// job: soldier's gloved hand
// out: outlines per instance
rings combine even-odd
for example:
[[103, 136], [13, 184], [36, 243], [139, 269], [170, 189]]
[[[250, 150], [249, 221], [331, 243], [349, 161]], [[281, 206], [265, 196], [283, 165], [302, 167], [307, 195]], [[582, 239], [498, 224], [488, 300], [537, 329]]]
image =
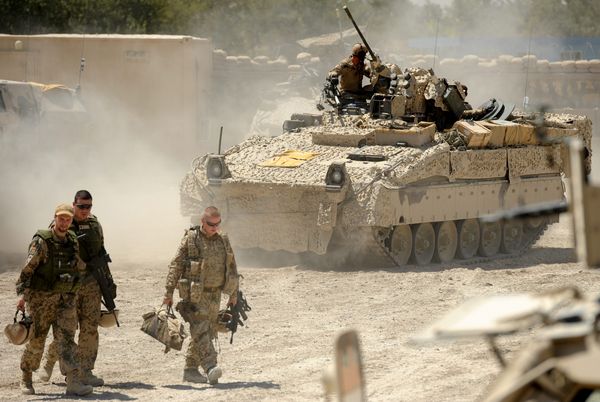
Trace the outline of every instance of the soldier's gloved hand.
[[229, 296], [229, 299], [227, 305], [235, 306], [237, 303], [237, 292]]
[[167, 306], [171, 307], [173, 303], [172, 297], [165, 296], [163, 300], [163, 305], [167, 305]]
[[25, 309], [25, 301], [24, 297], [23, 297], [19, 299], [17, 305], [17, 310], [23, 311], [24, 313]]
[[337, 86], [339, 82], [339, 78], [337, 74], [333, 74], [328, 77], [329, 84], [333, 87]]

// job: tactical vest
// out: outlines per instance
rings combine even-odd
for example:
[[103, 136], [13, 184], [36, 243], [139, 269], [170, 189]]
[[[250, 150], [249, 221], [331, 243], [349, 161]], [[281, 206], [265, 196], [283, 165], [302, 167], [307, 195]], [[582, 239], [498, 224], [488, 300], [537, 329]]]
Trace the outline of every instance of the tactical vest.
[[94, 257], [98, 255], [102, 249], [103, 245], [102, 232], [101, 227], [96, 217], [92, 215], [84, 222], [76, 222], [74, 219], [70, 228], [77, 236], [79, 242], [80, 256], [84, 262], [89, 262]]
[[30, 287], [35, 290], [49, 291], [63, 293], [74, 293], [79, 287], [79, 277], [77, 269], [77, 262], [76, 258], [77, 252], [77, 239], [74, 232], [68, 231], [66, 237], [66, 241], [62, 242], [55, 240], [53, 235], [52, 230], [39, 230], [33, 237], [39, 237], [44, 240], [47, 246], [48, 252], [47, 258], [37, 266], [31, 279], [31, 283]]
[[[216, 280], [220, 285], [213, 284], [216, 277], [212, 276], [208, 277], [206, 264], [208, 260], [202, 257], [206, 254], [208, 247], [201, 233], [201, 228], [197, 226], [190, 229], [186, 232], [188, 260], [184, 267], [181, 278], [178, 283], [178, 287], [181, 298], [187, 301], [191, 301], [196, 303], [200, 301], [202, 293], [221, 291], [231, 295], [237, 286], [237, 271], [235, 267], [233, 250], [226, 235], [218, 235], [218, 239], [212, 240], [222, 242], [225, 250], [223, 257], [223, 262], [225, 266], [222, 280]], [[234, 280], [230, 279], [234, 276]]]
[[[193, 266], [197, 261], [198, 267], [201, 267], [203, 262], [203, 257], [206, 253], [207, 247], [204, 239], [201, 233], [201, 228], [197, 226], [192, 228], [188, 231], [188, 256]], [[224, 263], [226, 267], [227, 261], [226, 255], [230, 252], [230, 247], [226, 235], [218, 234], [214, 236], [219, 236], [220, 241], [222, 242], [225, 249], [225, 255], [223, 263]], [[192, 269], [189, 276], [189, 279], [195, 282], [200, 282], [201, 280], [197, 273]]]

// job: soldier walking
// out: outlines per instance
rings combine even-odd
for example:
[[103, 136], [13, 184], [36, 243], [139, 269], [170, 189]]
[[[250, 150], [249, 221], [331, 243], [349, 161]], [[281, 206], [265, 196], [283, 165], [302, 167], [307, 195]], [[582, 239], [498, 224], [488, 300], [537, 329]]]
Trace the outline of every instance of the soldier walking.
[[60, 204], [55, 211], [55, 226], [51, 229], [37, 231], [30, 245], [27, 259], [16, 285], [17, 295], [22, 295], [16, 307], [23, 311], [27, 309], [33, 320], [33, 337], [26, 346], [21, 361], [22, 379], [20, 385], [23, 394], [35, 394], [32, 382], [32, 372], [38, 369], [43, 352], [45, 342], [50, 326], [54, 326], [58, 355], [66, 374], [67, 394], [86, 395], [93, 391], [92, 387], [81, 382], [81, 371], [75, 355], [76, 351], [74, 336], [77, 323], [76, 318], [75, 295], [80, 285], [80, 275], [85, 269], [85, 265], [79, 257], [79, 250], [76, 235], [69, 230], [73, 217], [73, 208], [67, 204]]
[[[77, 350], [77, 358], [81, 366], [82, 374], [81, 380], [85, 384], [96, 386], [103, 386], [105, 381], [91, 372], [94, 368], [98, 352], [99, 341], [98, 328], [101, 316], [101, 304], [102, 294], [99, 286], [91, 271], [93, 263], [93, 259], [106, 253], [102, 228], [97, 218], [91, 214], [92, 202], [92, 194], [86, 190], [80, 190], [75, 194], [73, 204], [74, 218], [70, 228], [77, 236], [80, 245], [79, 252], [82, 259], [88, 266], [82, 278], [76, 301], [79, 332]], [[57, 350], [54, 340], [48, 349], [43, 375], [39, 377], [44, 381], [49, 381], [57, 358]]]
[[[172, 307], [174, 290], [177, 286], [182, 300], [177, 307], [183, 317], [190, 325], [191, 340], [186, 355], [183, 380], [188, 382], [217, 384], [223, 370], [217, 366], [217, 353], [212, 342], [216, 335], [217, 316], [220, 306], [221, 292], [228, 296], [228, 305], [235, 305], [238, 291], [238, 275], [234, 254], [227, 236], [218, 232], [221, 221], [221, 215], [217, 208], [210, 206], [203, 212], [201, 225], [187, 230], [169, 267], [166, 283], [166, 293], [162, 303]], [[206, 376], [199, 372], [201, 366]]]

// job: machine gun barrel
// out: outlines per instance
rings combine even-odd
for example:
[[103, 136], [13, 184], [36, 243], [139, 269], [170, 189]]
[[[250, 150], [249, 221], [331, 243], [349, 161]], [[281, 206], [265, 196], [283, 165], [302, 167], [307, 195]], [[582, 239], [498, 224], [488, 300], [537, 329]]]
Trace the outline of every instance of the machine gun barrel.
[[364, 36], [355, 21], [350, 11], [347, 6], [344, 6], [343, 8], [355, 28], [361, 39], [363, 43], [367, 49], [372, 59], [372, 60], [376, 60], [376, 55], [368, 44]]

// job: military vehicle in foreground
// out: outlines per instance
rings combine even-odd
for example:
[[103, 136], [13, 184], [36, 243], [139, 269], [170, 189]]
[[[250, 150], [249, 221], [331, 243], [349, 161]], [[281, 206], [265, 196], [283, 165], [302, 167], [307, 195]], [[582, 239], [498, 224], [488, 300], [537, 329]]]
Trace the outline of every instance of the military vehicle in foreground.
[[[487, 339], [491, 349], [503, 369], [485, 391], [482, 401], [492, 402], [549, 401], [600, 401], [600, 372], [597, 365], [600, 360], [599, 326], [600, 312], [600, 296], [586, 296], [573, 286], [540, 293], [493, 295], [479, 297], [468, 301], [435, 322], [412, 339], [419, 341], [481, 337]], [[530, 334], [535, 330], [529, 341], [511, 359], [507, 359], [497, 344], [499, 339], [516, 334]]]

